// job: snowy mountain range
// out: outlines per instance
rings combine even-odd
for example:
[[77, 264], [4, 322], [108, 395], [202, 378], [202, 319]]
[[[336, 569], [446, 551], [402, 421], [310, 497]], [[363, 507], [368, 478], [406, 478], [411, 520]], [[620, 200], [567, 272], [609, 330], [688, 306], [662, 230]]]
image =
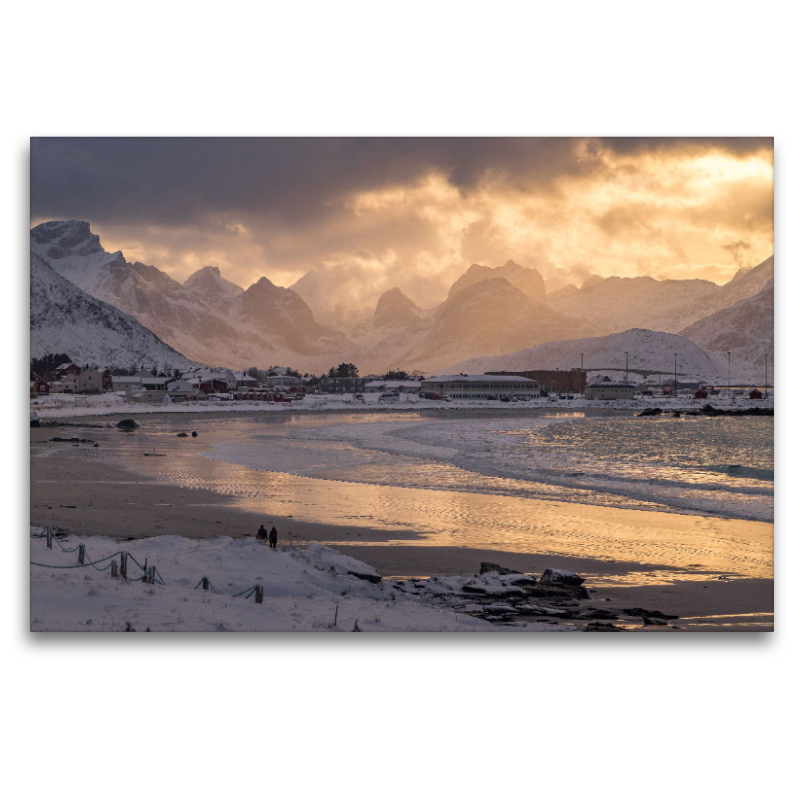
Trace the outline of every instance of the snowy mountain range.
[[555, 312], [546, 304], [534, 300], [503, 277], [490, 277], [451, 293], [450, 297], [436, 309], [427, 321], [428, 325], [398, 360], [422, 371], [439, 370], [448, 363], [470, 356], [490, 356], [520, 349], [526, 345], [562, 338], [575, 333], [590, 333], [592, 328], [581, 321]]
[[[463, 363], [523, 352], [543, 358], [542, 344], [614, 334], [633, 329], [684, 334], [698, 346], [707, 341], [713, 354], [741, 349], [740, 369], [755, 365], [768, 337], [771, 342], [773, 258], [738, 274], [724, 286], [701, 280], [656, 280], [652, 278], [590, 278], [579, 288], [570, 285], [548, 295], [541, 274], [511, 261], [494, 268], [473, 264], [453, 284], [446, 300], [433, 308], [421, 309], [396, 286], [379, 296], [373, 312], [359, 316], [363, 321], [340, 330], [321, 324], [310, 301], [327, 286], [316, 270], [288, 288], [279, 287], [263, 276], [246, 290], [225, 279], [217, 267], [205, 266], [181, 284], [156, 267], [127, 261], [121, 252], [107, 253], [86, 221], [45, 222], [31, 230], [31, 250], [74, 286], [130, 316], [175, 350], [195, 361], [237, 369], [283, 364], [318, 374], [343, 361], [356, 363], [363, 374], [397, 368], [430, 372]], [[662, 340], [670, 363], [675, 344]], [[761, 298], [743, 309], [731, 310], [757, 296]], [[328, 296], [329, 310], [337, 300]], [[611, 339], [609, 353], [618, 345]]]
[[[86, 222], [78, 221], [45, 222], [31, 230], [31, 250], [49, 260], [54, 270], [88, 294], [114, 306], [135, 319], [173, 347], [195, 361], [241, 369], [256, 365], [266, 366], [277, 363], [297, 363], [297, 356], [305, 356], [310, 369], [330, 366], [348, 342], [340, 333], [317, 324], [309, 308], [294, 291], [272, 285], [268, 279], [262, 278], [246, 290], [224, 279], [217, 267], [204, 267], [181, 284], [153, 266], [128, 262], [121, 252], [106, 253]], [[316, 361], [313, 356], [326, 356]]]
[[774, 279], [770, 278], [763, 288], [756, 294], [706, 317], [681, 331], [681, 335], [701, 347], [727, 369], [727, 353], [730, 352], [732, 369], [736, 374], [762, 377], [764, 372], [766, 353], [768, 372], [771, 376], [774, 363]]
[[445, 371], [455, 373], [481, 373], [491, 371], [522, 371], [533, 368], [551, 370], [567, 370], [580, 367], [583, 360], [584, 368], [590, 371], [608, 372], [612, 378], [621, 378], [626, 365], [626, 351], [629, 370], [646, 370], [671, 376], [677, 370], [679, 377], [699, 379], [720, 383], [727, 371], [698, 345], [679, 335], [642, 329], [634, 329], [606, 336], [556, 341], [501, 356], [466, 360], [452, 365]]
[[157, 338], [152, 332], [113, 306], [91, 297], [54, 271], [40, 255], [31, 251], [30, 272], [30, 353], [32, 357], [40, 357], [48, 353], [67, 353], [75, 363], [125, 367], [157, 364], [163, 368], [181, 369], [194, 366], [192, 362]]
[[771, 257], [754, 268], [740, 271], [732, 280], [721, 286], [707, 280], [657, 280], [651, 277], [622, 278], [616, 277], [587, 281], [578, 291], [551, 297], [549, 304], [552, 309], [561, 313], [569, 313], [591, 324], [601, 334], [615, 333], [637, 327], [676, 333], [711, 314], [759, 292], [774, 274], [774, 259]]

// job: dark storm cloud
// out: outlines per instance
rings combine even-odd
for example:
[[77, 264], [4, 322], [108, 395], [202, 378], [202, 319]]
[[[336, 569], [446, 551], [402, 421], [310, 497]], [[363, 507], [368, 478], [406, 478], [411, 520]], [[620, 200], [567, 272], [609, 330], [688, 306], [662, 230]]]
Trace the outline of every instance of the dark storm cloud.
[[[588, 274], [633, 276], [730, 278], [738, 263], [752, 264], [772, 253], [772, 139], [730, 138], [93, 138], [39, 138], [31, 143], [31, 220], [75, 218], [88, 220], [108, 250], [122, 249], [126, 258], [156, 265], [180, 281], [208, 263], [220, 267], [227, 278], [246, 288], [262, 276], [288, 287], [309, 271], [315, 275], [303, 284], [316, 297], [315, 313], [345, 314], [345, 308], [370, 312], [381, 292], [397, 286], [423, 307], [436, 303], [471, 262], [496, 266], [509, 260], [538, 269], [547, 280], [581, 282]], [[751, 248], [733, 246], [741, 239]]]
[[605, 137], [596, 140], [619, 155], [633, 155], [647, 153], [718, 149], [736, 156], [745, 156], [764, 151], [773, 151], [773, 137]]
[[547, 192], [560, 177], [591, 173], [602, 165], [594, 158], [605, 147], [621, 155], [714, 148], [741, 155], [772, 148], [771, 138], [633, 138], [581, 139], [568, 138], [33, 138], [31, 144], [31, 215], [34, 219], [76, 217], [96, 222], [186, 224], [204, 215], [230, 212], [271, 214], [294, 225], [332, 217], [337, 200], [351, 193], [399, 183], [408, 184], [435, 170], [446, 175], [452, 185], [467, 192], [489, 175], [512, 186]]
[[270, 212], [294, 224], [331, 216], [331, 202], [353, 192], [417, 180], [433, 170], [446, 174], [453, 185], [467, 191], [489, 174], [511, 181], [535, 181], [543, 190], [555, 178], [591, 168], [575, 159], [575, 139], [488, 138], [297, 138], [219, 138], [122, 138], [66, 139], [33, 138], [31, 148], [31, 217], [36, 218], [77, 217], [102, 222], [184, 224], [204, 214], [219, 212]]

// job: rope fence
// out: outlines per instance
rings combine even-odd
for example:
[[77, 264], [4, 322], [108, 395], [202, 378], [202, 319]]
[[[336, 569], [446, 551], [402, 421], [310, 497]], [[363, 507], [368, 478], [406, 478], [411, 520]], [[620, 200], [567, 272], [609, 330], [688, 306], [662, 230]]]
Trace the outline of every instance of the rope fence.
[[[133, 580], [151, 584], [168, 585], [155, 565], [148, 566], [147, 558], [141, 565], [129, 551], [121, 551], [94, 561], [87, 561], [88, 555], [84, 544], [80, 544], [73, 548], [64, 548], [52, 526], [48, 525], [42, 533], [31, 534], [31, 538], [47, 538], [47, 548], [52, 550], [54, 541], [64, 553], [78, 553], [78, 563], [66, 565], [54, 565], [31, 561], [30, 565], [51, 569], [76, 569], [90, 566], [101, 572], [111, 569], [111, 577], [120, 577], [126, 580]], [[257, 584], [230, 596], [234, 598], [242, 597], [246, 600], [255, 594], [255, 602], [263, 605], [263, 585]], [[220, 595], [226, 595], [214, 588], [208, 576], [203, 575], [195, 586], [195, 590], [199, 588]], [[140, 577], [133, 579], [128, 576], [128, 559], [143, 573]], [[105, 562], [105, 566], [97, 566]]]

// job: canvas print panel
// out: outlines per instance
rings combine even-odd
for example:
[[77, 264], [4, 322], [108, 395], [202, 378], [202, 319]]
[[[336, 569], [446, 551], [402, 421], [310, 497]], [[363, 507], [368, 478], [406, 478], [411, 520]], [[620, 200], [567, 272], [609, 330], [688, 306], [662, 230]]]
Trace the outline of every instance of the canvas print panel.
[[30, 311], [31, 499], [31, 631], [278, 631], [647, 632], [770, 631], [773, 627], [773, 144], [770, 138], [586, 138], [32, 139], [31, 148]]

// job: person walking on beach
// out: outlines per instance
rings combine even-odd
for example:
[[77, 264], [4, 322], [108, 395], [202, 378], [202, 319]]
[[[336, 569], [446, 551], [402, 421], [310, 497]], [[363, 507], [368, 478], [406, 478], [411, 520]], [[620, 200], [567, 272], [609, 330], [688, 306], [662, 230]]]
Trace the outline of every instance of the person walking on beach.
[[277, 530], [274, 525], [270, 530], [268, 539], [269, 547], [273, 549], [277, 549], [277, 541], [278, 535]]
[[258, 530], [257, 535], [257, 539], [267, 541], [268, 535], [263, 523]]

